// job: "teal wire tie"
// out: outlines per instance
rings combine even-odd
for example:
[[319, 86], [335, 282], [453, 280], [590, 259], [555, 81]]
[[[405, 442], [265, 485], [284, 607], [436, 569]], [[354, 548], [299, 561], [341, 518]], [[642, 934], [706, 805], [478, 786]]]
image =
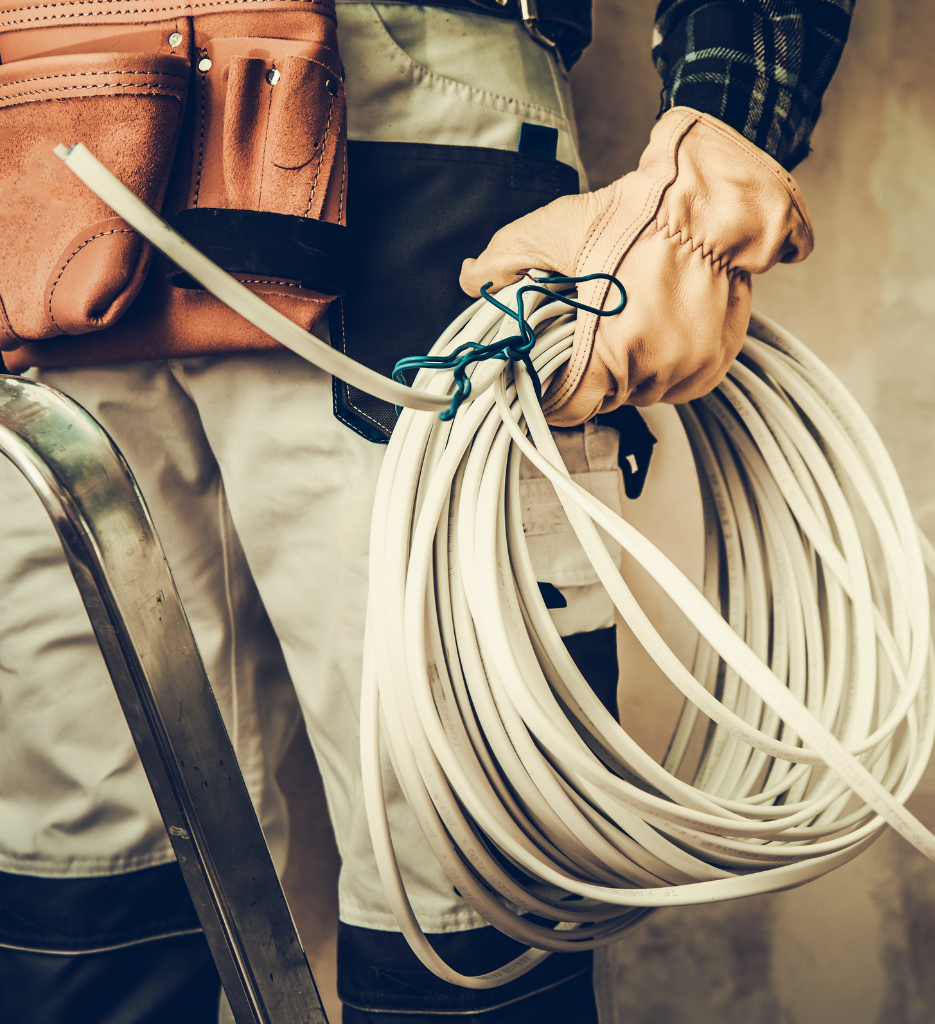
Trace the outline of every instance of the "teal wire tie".
[[[543, 294], [553, 301], [603, 317], [616, 315], [625, 308], [627, 301], [626, 289], [614, 275], [603, 273], [595, 273], [578, 277], [556, 276], [534, 279], [537, 283], [524, 286], [517, 291], [517, 310], [511, 309], [489, 293], [492, 282], [488, 282], [479, 289], [482, 297], [517, 322], [519, 334], [488, 345], [467, 341], [446, 356], [412, 356], [401, 359], [394, 365], [393, 380], [406, 385], [405, 371], [425, 369], [452, 370], [455, 386], [450, 406], [439, 414], [440, 420], [447, 421], [453, 419], [461, 405], [471, 395], [471, 381], [467, 374], [468, 367], [473, 363], [493, 358], [522, 362], [532, 381], [538, 401], [542, 400], [541, 383], [532, 362], [530, 353], [535, 344], [536, 337], [525, 316], [523, 297], [528, 292]], [[599, 309], [552, 291], [542, 285], [557, 284], [577, 284], [599, 279], [607, 280], [620, 291], [620, 303], [611, 310]]]

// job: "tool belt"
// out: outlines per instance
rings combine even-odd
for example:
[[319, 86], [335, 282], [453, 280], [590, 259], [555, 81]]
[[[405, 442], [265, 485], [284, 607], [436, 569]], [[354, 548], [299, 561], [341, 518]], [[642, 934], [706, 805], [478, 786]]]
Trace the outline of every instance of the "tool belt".
[[[353, 251], [346, 225], [347, 148], [343, 72], [337, 51], [334, 0], [208, 0], [183, 6], [168, 0], [149, 0], [144, 14], [131, 0], [0, 0], [0, 250], [0, 346], [7, 369], [96, 364], [280, 347], [277, 343], [200, 288], [152, 248], [74, 177], [52, 153], [55, 144], [81, 141], [130, 188], [206, 254], [302, 327], [311, 330], [331, 304], [331, 343], [365, 364], [389, 374], [399, 357], [424, 352], [441, 328], [470, 301], [456, 285], [462, 256], [482, 249], [496, 229], [563, 194], [577, 191], [577, 173], [549, 158], [466, 147], [357, 143], [352, 200]], [[590, 37], [590, 0], [540, 0], [538, 29], [549, 33], [569, 64]], [[336, 380], [335, 415], [366, 436], [383, 440], [397, 418], [392, 408]], [[438, 4], [512, 19], [529, 11], [527, 0], [444, 0]], [[398, 238], [415, 234], [405, 262], [398, 258]], [[388, 332], [376, 309], [401, 329]], [[414, 321], [411, 301], [424, 312]]]
[[77, 180], [51, 152], [56, 144], [81, 141], [141, 198], [226, 269], [303, 327], [310, 329], [344, 287], [345, 238], [346, 128], [343, 70], [337, 51], [334, 0], [209, 0], [183, 5], [167, 0], [150, 0], [143, 10], [131, 0], [0, 0], [0, 339], [8, 367], [49, 364], [48, 351], [81, 347], [81, 363], [277, 347], [271, 340], [178, 272]]

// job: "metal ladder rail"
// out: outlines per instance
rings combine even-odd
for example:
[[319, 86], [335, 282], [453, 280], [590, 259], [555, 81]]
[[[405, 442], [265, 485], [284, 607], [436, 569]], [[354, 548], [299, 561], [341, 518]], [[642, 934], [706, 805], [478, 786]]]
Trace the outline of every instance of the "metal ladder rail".
[[0, 451], [17, 466], [39, 495], [57, 531], [205, 933], [237, 1024], [327, 1024], [326, 1016], [238, 764], [154, 526], [128, 466], [103, 428], [75, 402], [49, 386], [24, 378], [0, 375]]

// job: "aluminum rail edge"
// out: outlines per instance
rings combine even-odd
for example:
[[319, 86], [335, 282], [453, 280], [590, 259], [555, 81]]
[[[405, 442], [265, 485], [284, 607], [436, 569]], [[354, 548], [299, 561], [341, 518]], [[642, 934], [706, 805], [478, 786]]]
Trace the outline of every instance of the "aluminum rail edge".
[[17, 466], [38, 494], [57, 530], [206, 936], [237, 1024], [327, 1024], [318, 992], [152, 520], [126, 462], [102, 427], [74, 401], [52, 388], [28, 379], [0, 374], [0, 451]]

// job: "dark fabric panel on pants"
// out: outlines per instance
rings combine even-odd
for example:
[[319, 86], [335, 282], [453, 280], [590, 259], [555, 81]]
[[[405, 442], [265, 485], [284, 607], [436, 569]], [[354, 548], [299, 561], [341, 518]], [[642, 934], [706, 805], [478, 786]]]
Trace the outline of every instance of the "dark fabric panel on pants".
[[[119, 875], [93, 878], [55, 879], [0, 873], [0, 1021], [25, 1024], [216, 1024], [220, 981], [177, 863]], [[88, 952], [132, 942], [123, 948]]]
[[[570, 1020], [585, 1022], [596, 1021], [591, 980], [593, 956], [591, 952], [554, 954], [524, 976], [497, 989], [475, 990], [461, 988], [442, 981], [421, 964], [402, 935], [340, 924], [338, 943], [338, 986], [341, 999], [350, 1006], [373, 1011], [373, 1022], [395, 1024], [393, 1011], [419, 1015], [419, 1019], [434, 1020], [433, 1014], [482, 1013], [483, 1024], [542, 1024]], [[428, 935], [430, 942], [443, 959], [462, 974], [475, 975], [493, 970], [519, 955], [525, 947], [491, 927], [460, 932]], [[562, 638], [582, 674], [608, 709], [616, 717], [618, 667], [616, 649], [616, 628], [612, 627]], [[372, 1016], [346, 1011], [345, 1024], [369, 1024]], [[418, 1024], [412, 1016], [401, 1019], [401, 1024]], [[567, 1014], [569, 999], [575, 1013]]]
[[83, 878], [46, 878], [0, 872], [0, 944], [47, 950], [80, 952], [201, 927], [178, 864], [171, 864], [110, 876]]
[[[474, 1013], [514, 1004], [572, 977], [585, 974], [589, 986], [593, 959], [592, 952], [555, 954], [520, 978], [495, 989], [477, 990], [463, 988], [444, 982], [423, 966], [400, 933], [379, 931], [348, 925], [340, 922], [338, 937], [338, 990], [343, 1003], [365, 1010], [414, 1014]], [[520, 955], [526, 947], [491, 927], [466, 931], [428, 935], [431, 944], [443, 959], [462, 974], [475, 975], [494, 970]]]
[[604, 629], [570, 635], [563, 637], [564, 644], [578, 668], [604, 706], [615, 719], [619, 719], [617, 697], [619, 670], [618, 665], [616, 639], [616, 626], [611, 626]]
[[21, 1024], [216, 1024], [221, 985], [203, 934], [197, 934], [151, 941], [107, 953], [65, 956], [21, 952], [0, 948], [0, 1021]]
[[449, 1014], [406, 1014], [366, 1012], [350, 1007], [344, 1007], [343, 1024], [443, 1024], [454, 1020], [484, 1024], [597, 1024], [598, 1018], [590, 970], [526, 999], [484, 1012], [453, 1016]]
[[[474, 147], [351, 141], [348, 150], [349, 173], [348, 226], [353, 229], [357, 243], [349, 294], [341, 303], [332, 303], [331, 327], [332, 345], [359, 361], [388, 376], [401, 357], [425, 353], [449, 323], [473, 301], [460, 290], [458, 280], [463, 259], [478, 256], [499, 228], [563, 195], [578, 193], [579, 183], [577, 170], [548, 157]], [[385, 441], [397, 419], [391, 405], [335, 380], [335, 415], [353, 429], [374, 441]]]

